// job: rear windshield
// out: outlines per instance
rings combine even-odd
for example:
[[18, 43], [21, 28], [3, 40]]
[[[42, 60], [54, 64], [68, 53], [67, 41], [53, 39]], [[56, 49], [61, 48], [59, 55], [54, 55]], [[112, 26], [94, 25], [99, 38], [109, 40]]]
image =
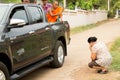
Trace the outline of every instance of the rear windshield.
[[4, 5], [0, 4], [0, 24], [3, 18], [5, 13], [6, 13], [7, 9], [9, 6], [8, 5]]

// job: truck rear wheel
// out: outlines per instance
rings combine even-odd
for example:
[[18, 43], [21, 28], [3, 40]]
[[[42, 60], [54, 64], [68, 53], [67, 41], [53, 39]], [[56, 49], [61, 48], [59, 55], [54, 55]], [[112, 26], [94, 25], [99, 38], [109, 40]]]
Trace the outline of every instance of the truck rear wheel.
[[0, 80], [9, 80], [9, 75], [7, 67], [1, 62], [0, 63]]
[[55, 68], [57, 68], [62, 67], [64, 62], [65, 56], [65, 48], [62, 42], [61, 41], [57, 41], [54, 52], [53, 59], [55, 59], [51, 62], [51, 66]]

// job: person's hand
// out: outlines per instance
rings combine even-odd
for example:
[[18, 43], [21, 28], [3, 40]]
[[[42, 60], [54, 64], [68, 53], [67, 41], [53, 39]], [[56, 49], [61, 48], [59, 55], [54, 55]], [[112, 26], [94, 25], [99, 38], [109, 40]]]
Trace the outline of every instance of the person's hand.
[[92, 46], [89, 46], [90, 51], [92, 52]]

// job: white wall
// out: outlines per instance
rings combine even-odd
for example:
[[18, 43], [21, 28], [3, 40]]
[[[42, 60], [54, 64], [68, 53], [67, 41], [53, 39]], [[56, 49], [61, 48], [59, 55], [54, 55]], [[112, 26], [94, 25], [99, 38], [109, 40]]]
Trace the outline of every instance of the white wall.
[[96, 23], [99, 21], [106, 20], [107, 18], [107, 11], [97, 11], [99, 10], [95, 11], [77, 11], [65, 10], [63, 14], [63, 19], [64, 21], [68, 21], [71, 27], [71, 28], [85, 25]]

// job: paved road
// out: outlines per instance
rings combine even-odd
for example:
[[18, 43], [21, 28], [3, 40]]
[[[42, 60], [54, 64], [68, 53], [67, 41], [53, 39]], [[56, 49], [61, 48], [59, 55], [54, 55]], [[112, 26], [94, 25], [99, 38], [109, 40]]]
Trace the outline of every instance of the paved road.
[[[77, 35], [72, 35], [71, 38], [72, 38], [71, 43], [68, 47], [68, 56], [66, 58], [64, 66], [62, 68], [56, 69], [50, 68], [47, 66], [40, 68], [24, 77], [21, 79], [19, 80], [76, 80], [72, 76], [75, 70], [79, 69], [86, 65], [87, 65], [88, 61], [89, 63], [90, 57], [89, 59], [90, 54], [88, 46], [87, 39], [90, 36], [95, 36], [99, 38], [99, 40], [100, 40], [106, 43], [107, 44], [113, 41], [114, 40], [118, 37], [120, 37], [120, 20], [114, 20], [116, 21], [111, 21], [101, 25], [101, 26], [95, 28], [81, 33], [75, 34]], [[78, 75], [80, 75], [79, 73]]]

